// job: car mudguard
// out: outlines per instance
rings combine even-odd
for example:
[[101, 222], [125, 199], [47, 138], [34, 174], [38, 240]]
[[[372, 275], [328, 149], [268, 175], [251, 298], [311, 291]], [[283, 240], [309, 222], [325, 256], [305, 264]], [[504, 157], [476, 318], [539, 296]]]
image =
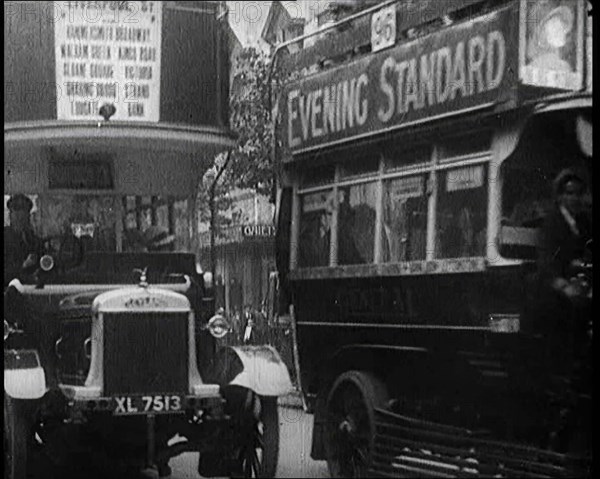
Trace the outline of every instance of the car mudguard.
[[39, 399], [46, 393], [47, 389], [44, 370], [41, 366], [39, 356], [37, 350], [22, 350], [10, 349], [4, 351], [4, 392], [14, 399]]
[[227, 349], [233, 350], [241, 362], [242, 369], [228, 384], [244, 387], [252, 390], [259, 395], [264, 396], [279, 396], [288, 394], [294, 390], [287, 368], [276, 349], [271, 346], [265, 345], [247, 345], [243, 346], [231, 346]]

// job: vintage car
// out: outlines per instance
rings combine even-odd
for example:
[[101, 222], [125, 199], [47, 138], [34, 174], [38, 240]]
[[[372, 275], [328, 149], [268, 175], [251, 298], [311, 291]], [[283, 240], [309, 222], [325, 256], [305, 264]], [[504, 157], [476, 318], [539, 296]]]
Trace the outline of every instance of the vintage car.
[[[4, 339], [5, 373], [4, 426], [5, 478], [46, 477], [89, 477], [135, 477], [143, 468], [156, 467], [161, 478], [169, 475], [169, 459], [184, 452], [201, 452], [197, 471], [203, 476], [274, 477], [277, 464], [279, 430], [276, 396], [292, 389], [289, 375], [277, 352], [269, 346], [225, 347], [219, 344], [231, 328], [223, 314], [207, 314], [212, 304], [211, 274], [198, 274], [193, 253], [88, 253], [76, 259], [63, 248], [59, 255], [44, 255], [34, 276], [11, 281], [4, 293]], [[78, 238], [68, 237], [69, 243], [82, 243]]]

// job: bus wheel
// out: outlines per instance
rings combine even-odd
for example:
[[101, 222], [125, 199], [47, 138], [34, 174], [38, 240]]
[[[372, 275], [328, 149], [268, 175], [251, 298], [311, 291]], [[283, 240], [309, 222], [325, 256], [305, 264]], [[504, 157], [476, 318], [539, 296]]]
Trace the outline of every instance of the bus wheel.
[[27, 459], [29, 443], [29, 423], [23, 407], [18, 401], [12, 398], [5, 393], [4, 398], [4, 454], [5, 458], [4, 475], [4, 479], [26, 479], [27, 475]]
[[368, 477], [374, 448], [375, 426], [375, 407], [384, 408], [387, 402], [387, 391], [385, 385], [371, 374], [358, 371], [348, 371], [339, 376], [335, 381], [328, 395], [326, 406], [325, 452], [331, 477]]
[[235, 455], [235, 465], [231, 477], [260, 478], [274, 478], [277, 469], [279, 450], [279, 423], [277, 403], [277, 398], [260, 396], [248, 389], [242, 402], [238, 425], [238, 445]]

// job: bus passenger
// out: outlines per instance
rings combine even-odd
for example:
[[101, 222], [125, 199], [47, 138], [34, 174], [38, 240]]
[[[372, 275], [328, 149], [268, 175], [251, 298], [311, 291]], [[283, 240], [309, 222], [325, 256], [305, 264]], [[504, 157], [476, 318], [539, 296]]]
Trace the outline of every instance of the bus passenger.
[[12, 279], [17, 278], [24, 274], [26, 275], [34, 272], [42, 252], [42, 244], [39, 238], [35, 234], [32, 226], [30, 222], [30, 214], [33, 207], [32, 201], [26, 196], [22, 194], [16, 194], [9, 199], [7, 203], [9, 214], [10, 226], [5, 227], [4, 232], [4, 285], [6, 286]]

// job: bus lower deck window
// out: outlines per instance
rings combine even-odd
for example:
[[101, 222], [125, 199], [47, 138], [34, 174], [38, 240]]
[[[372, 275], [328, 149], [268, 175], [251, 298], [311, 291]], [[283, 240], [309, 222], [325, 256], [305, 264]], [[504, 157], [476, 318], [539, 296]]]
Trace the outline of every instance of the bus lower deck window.
[[329, 265], [330, 251], [331, 227], [331, 217], [333, 209], [333, 203], [332, 190], [328, 191], [303, 195], [301, 199], [301, 209], [299, 247], [299, 267], [324, 266]]
[[339, 203], [338, 232], [338, 263], [342, 265], [347, 264], [361, 264], [372, 263], [374, 258], [374, 241], [376, 213], [377, 188], [375, 183], [365, 183], [344, 188], [340, 188], [338, 197]]
[[424, 176], [415, 176], [404, 178], [400, 178], [388, 181], [384, 187], [383, 226], [383, 262], [399, 262], [425, 259], [427, 216], [427, 201]]
[[438, 198], [436, 249], [436, 256], [440, 258], [469, 257], [481, 256], [485, 255], [487, 209], [487, 192], [484, 165], [480, 165], [449, 170], [440, 175]]

